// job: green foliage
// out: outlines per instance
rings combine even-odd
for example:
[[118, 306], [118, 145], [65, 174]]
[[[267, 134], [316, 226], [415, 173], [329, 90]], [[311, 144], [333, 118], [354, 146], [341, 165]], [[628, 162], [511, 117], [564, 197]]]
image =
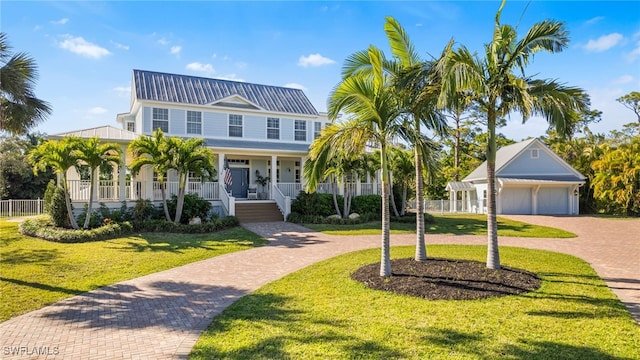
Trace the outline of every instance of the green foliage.
[[[291, 211], [303, 215], [315, 215], [325, 217], [336, 214], [333, 202], [333, 198], [331, 194], [308, 193], [300, 192], [296, 198], [291, 203]], [[337, 200], [340, 207], [343, 202], [342, 196], [338, 195]]]
[[360, 214], [370, 213], [381, 214], [382, 206], [382, 199], [380, 195], [361, 195], [353, 198], [352, 203], [352, 212]]
[[208, 233], [219, 231], [228, 228], [234, 227], [239, 225], [238, 219], [234, 216], [227, 216], [229, 217], [211, 219], [210, 221], [199, 224], [189, 225], [162, 220], [152, 220], [141, 222], [133, 222], [132, 224], [135, 231], [142, 232], [156, 232], [179, 233], [185, 234]]
[[287, 218], [288, 223], [289, 222], [301, 224], [322, 224], [345, 225], [351, 225], [364, 223], [380, 219], [380, 214], [368, 213], [360, 214], [359, 218], [343, 218], [333, 215], [329, 216], [315, 215], [300, 215], [302, 214], [291, 212]]
[[154, 212], [154, 208], [153, 204], [150, 200], [146, 199], [136, 199], [135, 205], [131, 211], [131, 217], [133, 221], [140, 222], [151, 219]]
[[50, 169], [35, 175], [32, 168], [27, 161], [27, 154], [39, 144], [43, 140], [43, 135], [38, 133], [21, 136], [8, 136], [4, 135], [0, 136], [0, 199], [31, 199], [42, 198], [49, 180], [54, 179], [54, 174]]
[[[202, 221], [206, 221], [209, 217], [208, 215], [212, 206], [210, 202], [201, 198], [196, 194], [184, 194], [184, 205], [179, 223], [188, 224], [190, 219], [199, 216]], [[178, 199], [177, 195], [172, 195], [172, 198], [166, 202], [170, 213], [175, 213], [177, 205]]]
[[95, 241], [109, 239], [130, 233], [133, 229], [132, 225], [128, 222], [120, 223], [112, 223], [93, 229], [88, 230], [84, 229], [67, 229], [56, 227], [49, 216], [41, 216], [29, 219], [22, 222], [18, 228], [21, 234], [61, 243], [77, 243]]
[[56, 185], [55, 181], [51, 180], [47, 186], [44, 196], [44, 213], [49, 215], [52, 221], [55, 226], [65, 228], [70, 227], [69, 219], [65, 201], [64, 190]]

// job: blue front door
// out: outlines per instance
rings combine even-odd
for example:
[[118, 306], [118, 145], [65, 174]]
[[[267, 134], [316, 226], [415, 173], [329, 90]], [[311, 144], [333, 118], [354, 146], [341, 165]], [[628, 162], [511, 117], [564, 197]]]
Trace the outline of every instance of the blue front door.
[[231, 192], [233, 197], [240, 198], [246, 198], [249, 184], [249, 168], [231, 168], [232, 181]]

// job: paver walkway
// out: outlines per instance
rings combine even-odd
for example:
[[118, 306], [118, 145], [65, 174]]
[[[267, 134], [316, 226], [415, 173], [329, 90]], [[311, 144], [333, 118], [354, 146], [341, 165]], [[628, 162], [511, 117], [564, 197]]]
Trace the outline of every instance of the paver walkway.
[[[284, 223], [247, 224], [249, 229], [269, 239], [269, 246], [229, 254], [112, 285], [67, 299], [41, 309], [11, 319], [0, 324], [0, 358], [79, 359], [155, 359], [186, 358], [199, 335], [217, 314], [239, 298], [280, 277], [318, 261], [351, 251], [379, 246], [380, 236], [341, 237], [324, 235], [293, 224]], [[508, 245], [547, 249], [574, 254], [588, 261], [640, 321], [640, 220], [607, 220], [594, 218], [528, 217], [520, 220], [563, 228], [578, 233], [577, 239], [543, 239], [501, 238], [501, 245]], [[485, 236], [465, 236], [437, 235], [427, 237], [428, 244], [442, 243], [485, 244]], [[416, 235], [392, 235], [392, 246], [414, 244]]]

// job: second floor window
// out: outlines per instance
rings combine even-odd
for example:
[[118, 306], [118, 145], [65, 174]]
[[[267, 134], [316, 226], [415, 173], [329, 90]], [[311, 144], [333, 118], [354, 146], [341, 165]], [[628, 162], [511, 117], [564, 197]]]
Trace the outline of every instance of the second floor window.
[[243, 135], [243, 120], [242, 115], [233, 114], [229, 114], [229, 125], [228, 136], [231, 137], [242, 137]]
[[280, 139], [280, 133], [279, 120], [278, 118], [274, 118], [268, 117], [267, 120], [267, 139]]
[[165, 133], [169, 133], [169, 116], [168, 109], [160, 108], [153, 108], [152, 113], [152, 130], [161, 129]]
[[186, 130], [187, 134], [193, 134], [202, 135], [202, 113], [195, 111], [187, 111], [187, 115]]
[[294, 139], [297, 141], [306, 141], [306, 121], [302, 120], [295, 120], [294, 127]]
[[127, 122], [126, 125], [127, 131], [134, 132], [135, 132], [135, 122]]
[[320, 122], [314, 122], [314, 139], [319, 137], [322, 127], [322, 123]]

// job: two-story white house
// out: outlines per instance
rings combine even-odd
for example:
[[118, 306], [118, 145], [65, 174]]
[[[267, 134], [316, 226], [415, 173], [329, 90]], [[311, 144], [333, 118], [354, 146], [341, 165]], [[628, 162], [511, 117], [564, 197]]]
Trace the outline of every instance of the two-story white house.
[[[117, 116], [117, 122], [122, 125], [121, 129], [108, 126], [56, 134], [57, 138], [73, 135], [83, 137], [98, 136], [106, 141], [121, 143], [124, 150], [130, 141], [141, 135], [151, 135], [158, 127], [168, 136], [204, 138], [216, 158], [218, 175], [226, 165], [230, 168], [232, 177], [231, 186], [225, 186], [224, 181], [203, 183], [198, 179], [191, 179], [188, 191], [199, 193], [203, 198], [214, 201], [214, 206], [221, 206], [224, 214], [235, 214], [233, 199], [268, 199], [277, 202], [285, 216], [288, 212], [286, 202], [304, 188], [302, 170], [310, 145], [328, 121], [327, 115], [316, 110], [302, 90], [291, 88], [140, 70], [133, 70], [130, 110]], [[159, 189], [151, 168], [144, 170], [133, 179], [127, 174], [126, 165], [132, 159], [125, 150], [124, 165], [117, 171], [113, 181], [100, 183], [97, 198], [101, 201], [115, 200], [120, 201], [142, 198], [159, 200]], [[88, 195], [81, 192], [89, 184], [82, 184], [78, 176], [69, 176], [77, 185], [71, 187], [73, 200], [84, 200]], [[170, 194], [177, 181], [175, 174], [169, 174], [168, 184]], [[260, 177], [270, 177], [270, 183], [264, 187], [255, 182]]]

